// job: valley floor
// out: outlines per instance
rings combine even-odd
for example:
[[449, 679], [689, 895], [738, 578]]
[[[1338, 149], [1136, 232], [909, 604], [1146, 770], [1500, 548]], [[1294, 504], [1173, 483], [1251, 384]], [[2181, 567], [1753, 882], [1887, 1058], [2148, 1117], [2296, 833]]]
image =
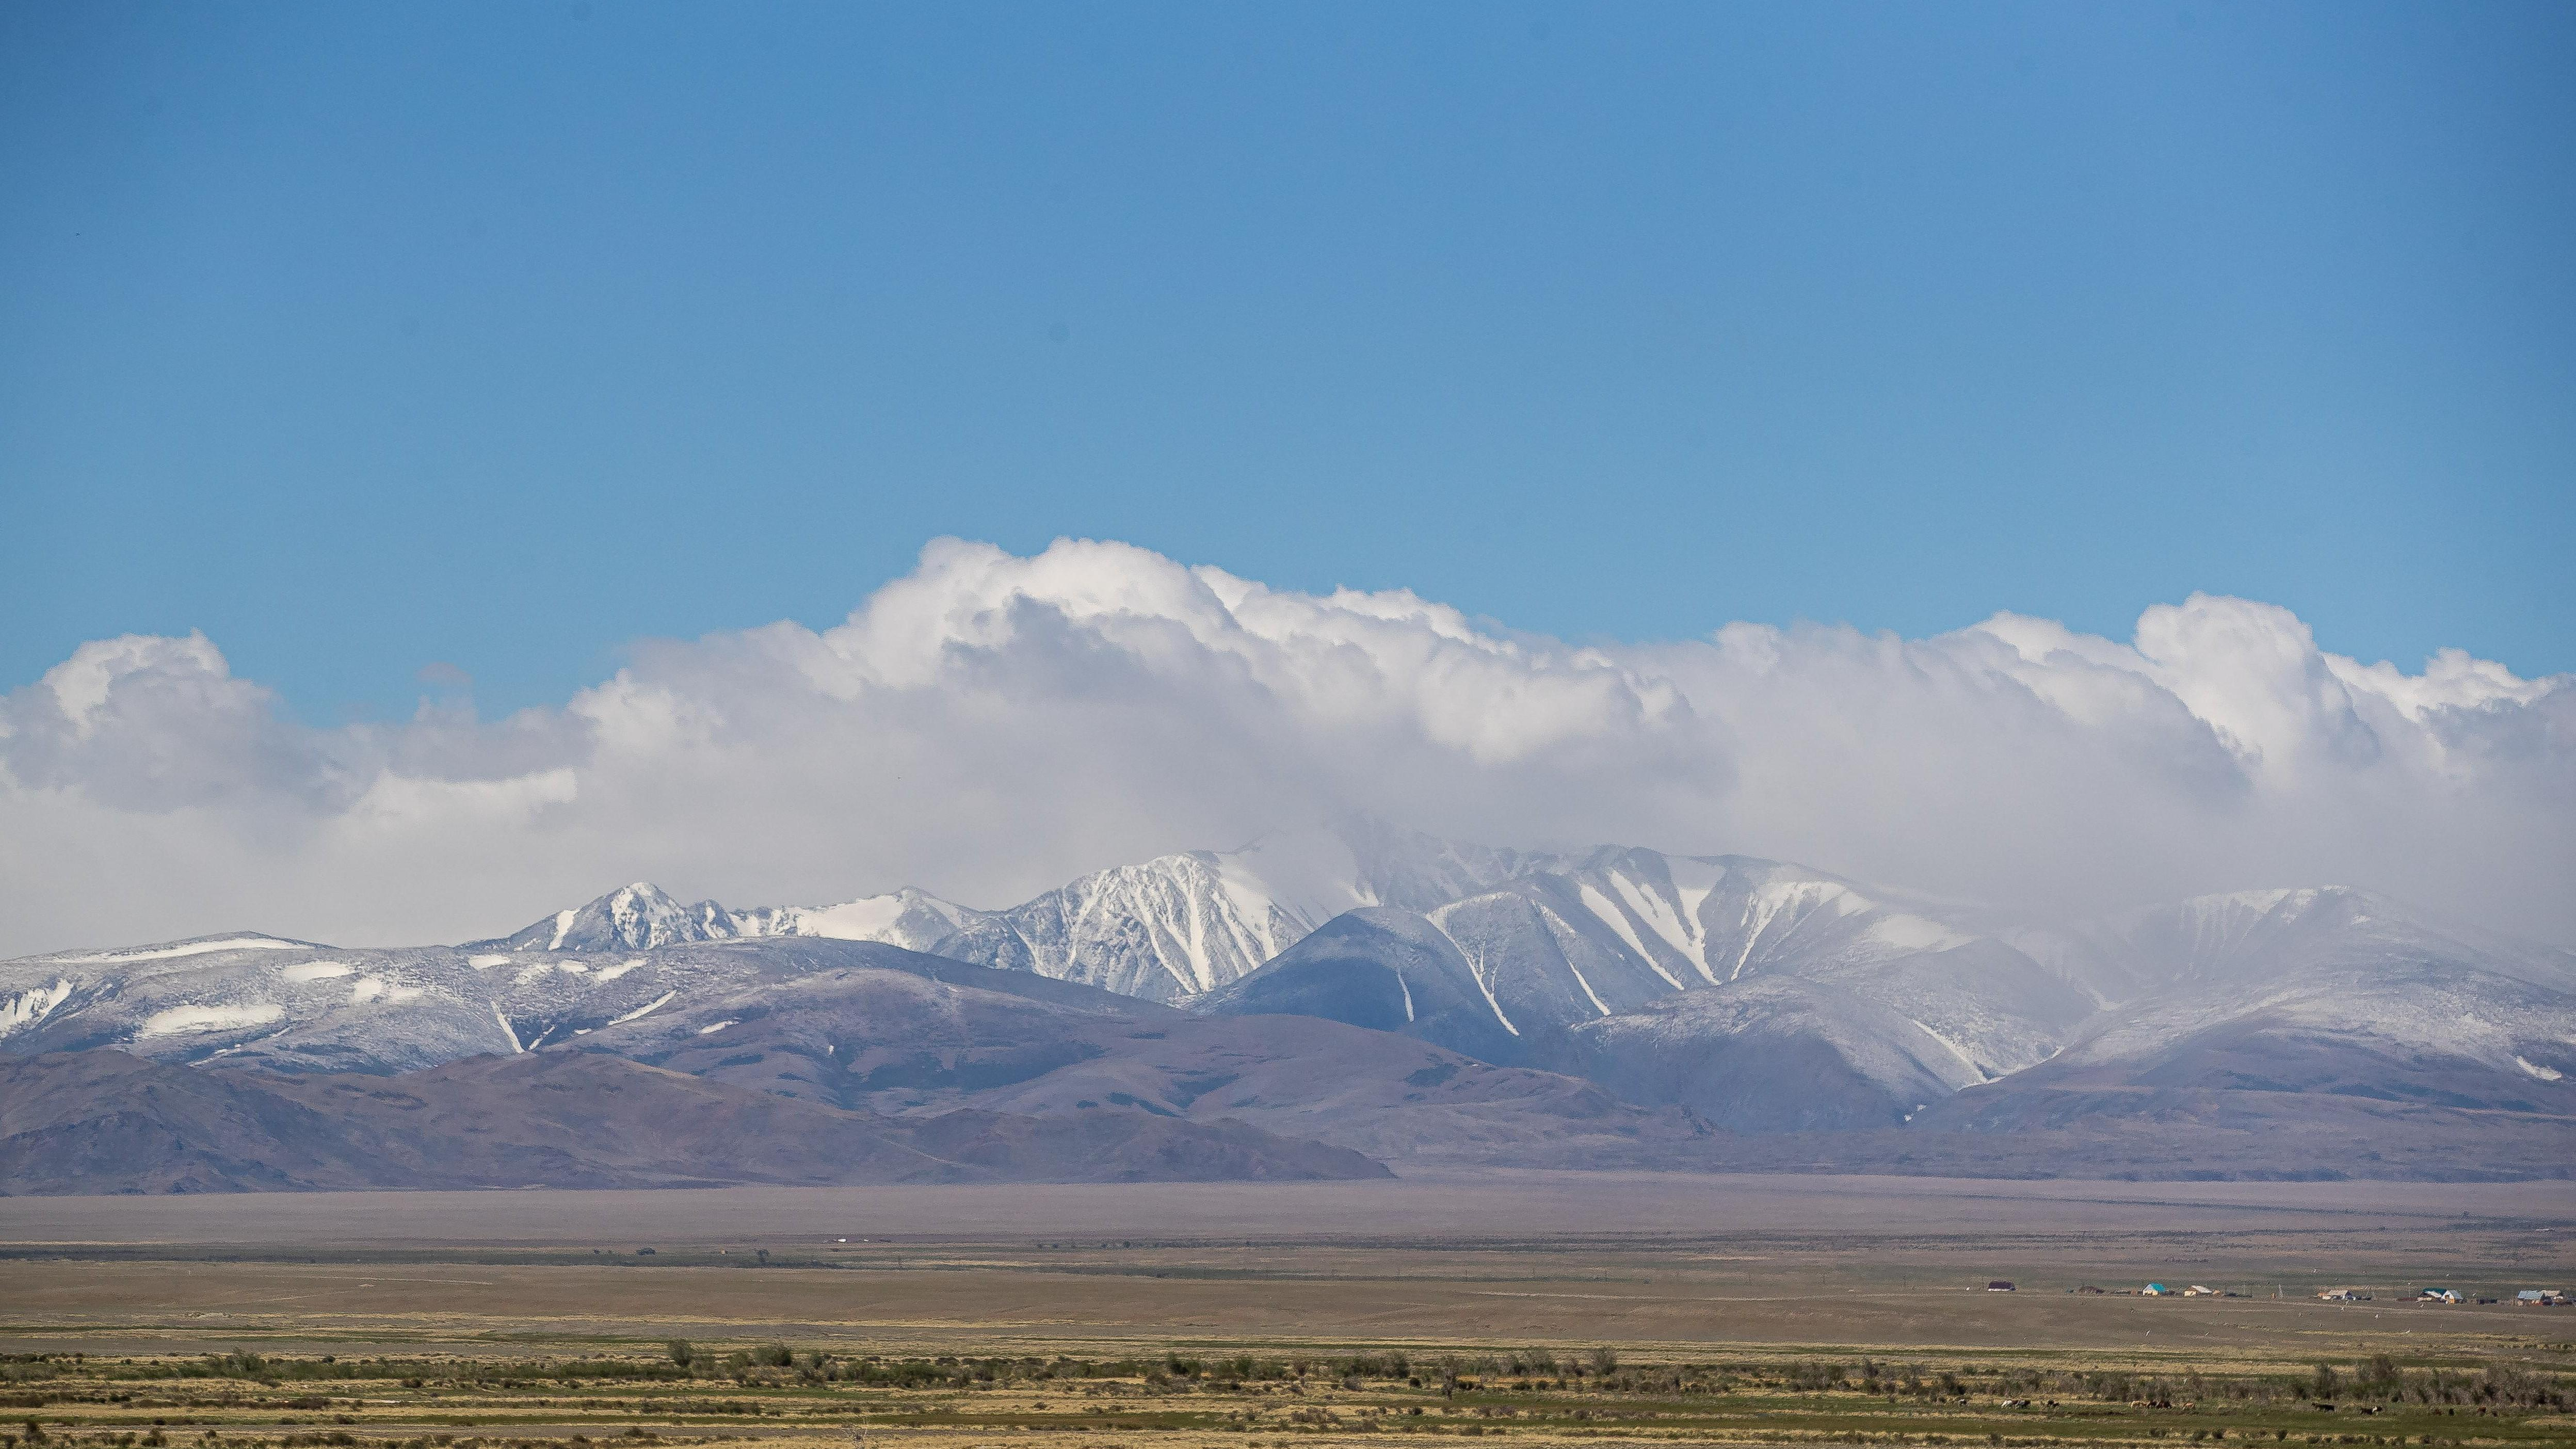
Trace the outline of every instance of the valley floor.
[[[2558, 1184], [1988, 1182], [1917, 1179], [1520, 1173], [1397, 1182], [330, 1194], [0, 1200], [0, 1351], [135, 1354], [310, 1346], [317, 1352], [482, 1351], [493, 1342], [646, 1345], [668, 1338], [787, 1341], [842, 1353], [1235, 1351], [1373, 1345], [1449, 1351], [1499, 1345], [1616, 1346], [1680, 1354], [1720, 1345], [1777, 1350], [2252, 1354], [2289, 1361], [2391, 1351], [2566, 1353], [2576, 1309], [2514, 1309], [2512, 1292], [2576, 1281], [2576, 1205]], [[2507, 1302], [2431, 1308], [2400, 1301], [2431, 1285]], [[2135, 1297], [2146, 1283], [2217, 1288], [2236, 1297]], [[2359, 1287], [2377, 1297], [2351, 1306], [2317, 1301], [2322, 1287]]]
[[[2576, 1204], [2553, 1184], [2150, 1184], [1518, 1173], [1374, 1183], [342, 1194], [0, 1199], [0, 1449], [578, 1449], [758, 1443], [786, 1449], [988, 1449], [1060, 1432], [1093, 1449], [1344, 1449], [1391, 1434], [1503, 1436], [1536, 1444], [2153, 1444], [2171, 1440], [2522, 1445], [2576, 1442], [2576, 1310], [2401, 1302], [2426, 1285], [2492, 1298], [2576, 1279]], [[2150, 1280], [2244, 1297], [2135, 1297]], [[2367, 1303], [2318, 1302], [2327, 1285], [2374, 1292]]]

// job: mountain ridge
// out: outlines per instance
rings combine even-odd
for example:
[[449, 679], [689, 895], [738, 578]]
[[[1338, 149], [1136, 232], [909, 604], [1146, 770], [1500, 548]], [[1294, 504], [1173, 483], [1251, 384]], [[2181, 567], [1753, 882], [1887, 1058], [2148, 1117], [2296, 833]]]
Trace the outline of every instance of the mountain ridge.
[[[112, 1048], [175, 1064], [298, 1076], [402, 1077], [482, 1054], [615, 1053], [759, 1092], [900, 1117], [951, 1109], [1075, 1119], [1114, 1109], [1192, 1121], [1237, 1100], [1256, 1126], [1399, 1161], [1710, 1168], [1769, 1158], [1792, 1141], [1844, 1141], [1858, 1160], [2006, 1162], [2011, 1122], [2101, 1166], [2112, 1143], [2168, 1165], [2191, 1159], [2155, 1135], [2224, 1125], [2241, 1153], [2297, 1156], [2297, 1121], [2448, 1123], [2472, 1160], [2485, 1140], [2523, 1171], [2555, 1134], [2576, 1141], [2576, 954], [2433, 918], [2383, 894], [2337, 886], [2211, 894], [2072, 923], [2029, 921], [1755, 856], [1676, 856], [1632, 846], [1556, 852], [1497, 851], [1348, 823], [1098, 871], [1004, 911], [975, 911], [911, 889], [825, 907], [726, 908], [637, 882], [498, 938], [458, 946], [351, 950], [251, 932], [0, 962], [0, 1056]], [[2357, 1100], [2418, 1116], [2357, 1118]]]
[[237, 1069], [194, 1071], [109, 1050], [0, 1058], [0, 1194], [556, 1186], [574, 1188], [1006, 1181], [1297, 1180], [1388, 1177], [1385, 1167], [1346, 1149], [1277, 1136], [1239, 1122], [1197, 1124], [1132, 1113], [1091, 1114], [1080, 1124], [1052, 1124], [967, 1108], [917, 1120], [893, 1118], [765, 1093], [603, 1054], [566, 1052], [461, 1059], [391, 1079], [323, 1074], [281, 1076]]
[[509, 935], [465, 944], [466, 950], [624, 951], [774, 935], [864, 940], [1082, 982], [1149, 999], [1175, 1000], [1210, 991], [1252, 970], [1343, 910], [1385, 903], [1429, 909], [1455, 894], [1506, 879], [1558, 858], [1546, 853], [1462, 844], [1353, 817], [1322, 827], [1275, 832], [1228, 851], [1190, 850], [1095, 871], [1015, 905], [992, 911], [968, 907], [911, 887], [825, 906], [762, 906], [733, 911], [711, 900], [688, 904], [641, 880], [580, 905], [553, 913]]

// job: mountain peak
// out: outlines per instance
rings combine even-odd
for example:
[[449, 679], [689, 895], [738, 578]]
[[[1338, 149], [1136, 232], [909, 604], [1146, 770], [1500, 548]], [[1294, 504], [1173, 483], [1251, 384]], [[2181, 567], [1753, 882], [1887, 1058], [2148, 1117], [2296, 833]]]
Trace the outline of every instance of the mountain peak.
[[582, 906], [559, 911], [507, 937], [468, 944], [502, 950], [577, 951], [645, 950], [662, 946], [731, 938], [741, 933], [729, 911], [711, 900], [686, 906], [652, 882], [638, 880], [596, 898]]

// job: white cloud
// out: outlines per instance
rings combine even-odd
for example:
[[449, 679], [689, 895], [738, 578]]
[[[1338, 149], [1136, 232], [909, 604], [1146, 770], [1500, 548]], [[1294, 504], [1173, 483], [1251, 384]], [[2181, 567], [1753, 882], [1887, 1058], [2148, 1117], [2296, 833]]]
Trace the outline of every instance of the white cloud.
[[2208, 890], [2332, 882], [2362, 883], [2545, 939], [2576, 941], [2576, 677], [2530, 680], [2451, 650], [2414, 675], [2321, 653], [2304, 622], [2272, 605], [2202, 596], [2148, 610], [2127, 643], [2008, 613], [1936, 639], [1734, 624], [1702, 641], [1594, 648], [1508, 632], [1406, 593], [1299, 595], [1114, 543], [1062, 542], [1033, 559], [944, 540], [835, 629], [787, 625], [640, 648], [630, 668], [556, 709], [489, 723], [431, 705], [407, 725], [311, 730], [290, 722], [203, 637], [100, 640], [0, 706], [0, 954], [248, 928], [357, 945], [489, 935], [638, 877], [738, 904], [831, 901], [911, 883], [978, 905], [1007, 904], [1090, 868], [1358, 809], [1429, 830], [1506, 843], [1615, 841], [1786, 857], [1891, 883], [2069, 913]]

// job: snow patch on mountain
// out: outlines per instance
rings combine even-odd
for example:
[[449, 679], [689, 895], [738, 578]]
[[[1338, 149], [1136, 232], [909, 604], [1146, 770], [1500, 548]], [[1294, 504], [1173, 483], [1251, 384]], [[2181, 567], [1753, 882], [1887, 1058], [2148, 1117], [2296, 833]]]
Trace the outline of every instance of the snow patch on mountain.
[[50, 985], [31, 988], [0, 996], [0, 1038], [40, 1023], [57, 1007], [69, 999], [74, 988], [70, 980], [57, 980]]
[[[1627, 916], [1593, 883], [1586, 881], [1577, 883], [1579, 897], [1592, 913], [1620, 937], [1637, 956], [1678, 990], [1680, 984], [1661, 968], [1631, 925]], [[1613, 877], [1624, 886], [1629, 884], [1624, 877]], [[1588, 996], [1590, 992], [1588, 984], [1585, 989]]]
[[1608, 1007], [1592, 987], [1589, 981], [1573, 963], [1569, 960], [1568, 968], [1578, 986], [1600, 1015], [1607, 1016], [1612, 1014]]
[[644, 1005], [610, 1019], [607, 1024], [612, 1026], [635, 1020], [647, 1015], [670, 1003], [678, 994], [676, 989], [666, 992]]
[[170, 1008], [147, 1016], [135, 1031], [137, 1040], [178, 1034], [231, 1030], [266, 1025], [280, 1020], [285, 1015], [283, 1007], [273, 1003], [250, 1003], [231, 1005], [193, 1005]]
[[982, 915], [910, 887], [887, 895], [865, 897], [835, 905], [764, 907], [730, 913], [731, 932], [742, 937], [793, 936], [881, 942], [915, 950], [932, 951]]
[[1980, 1083], [1994, 1075], [1984, 1070], [1971, 1054], [1945, 1035], [1919, 1020], [1909, 1017], [1908, 1021], [1946, 1051]]
[[[1694, 895], [1676, 882], [1672, 900], [1639, 884], [1624, 873], [1613, 871], [1607, 877], [1626, 909], [1698, 969], [1702, 979], [1713, 983], [1714, 976], [1706, 958], [1706, 935], [1696, 915], [1696, 907], [1714, 887], [1714, 878]], [[1633, 947], [1644, 955], [1645, 947], [1631, 933], [1627, 933]]]
[[[904, 914], [916, 904], [900, 893], [858, 899], [833, 906], [814, 908], [786, 908], [776, 916], [777, 925], [763, 934], [803, 934], [841, 939], [880, 940], [898, 928]], [[939, 915], [953, 925], [953, 917], [942, 911]]]
[[1513, 1037], [1522, 1035], [1519, 1028], [1504, 1011], [1497, 997], [1489, 974], [1481, 969], [1474, 974], [1476, 982], [1483, 992], [1485, 1000], [1498, 1021]]
[[417, 1001], [426, 994], [424, 988], [399, 984], [377, 977], [365, 977], [352, 984], [349, 999], [351, 1005], [365, 1005], [377, 1003], [388, 1005], [401, 1005]]
[[265, 936], [236, 936], [204, 939], [159, 946], [118, 951], [58, 956], [51, 958], [63, 964], [118, 964], [168, 959], [219, 952], [246, 950], [294, 950], [311, 949], [306, 944]]

